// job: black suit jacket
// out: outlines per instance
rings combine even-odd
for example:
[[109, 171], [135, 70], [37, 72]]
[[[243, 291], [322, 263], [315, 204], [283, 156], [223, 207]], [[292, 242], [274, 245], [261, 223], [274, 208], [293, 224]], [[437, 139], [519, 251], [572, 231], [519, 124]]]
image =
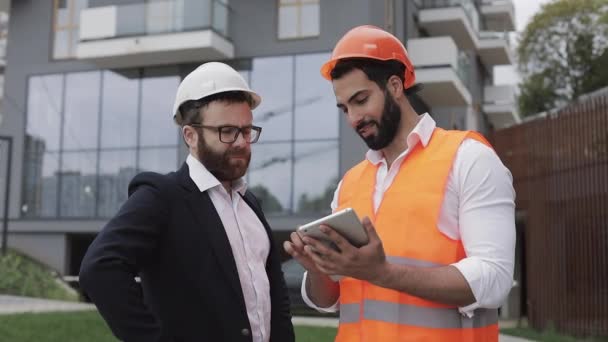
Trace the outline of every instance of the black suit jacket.
[[[129, 185], [129, 198], [119, 211], [100, 232], [87, 251], [80, 270], [80, 286], [95, 304], [113, 332], [119, 339], [130, 342], [135, 341], [251, 341], [251, 330], [232, 250], [223, 226], [207, 192], [200, 192], [189, 176], [188, 167], [185, 163], [178, 171], [166, 175], [143, 173], [136, 176]], [[254, 196], [248, 191], [243, 197], [260, 219], [267, 231], [271, 246], [266, 268], [270, 284], [271, 308], [271, 341], [295, 341], [287, 291], [280, 265], [279, 251], [273, 242], [270, 228]], [[141, 276], [141, 285], [133, 281], [136, 276]]]

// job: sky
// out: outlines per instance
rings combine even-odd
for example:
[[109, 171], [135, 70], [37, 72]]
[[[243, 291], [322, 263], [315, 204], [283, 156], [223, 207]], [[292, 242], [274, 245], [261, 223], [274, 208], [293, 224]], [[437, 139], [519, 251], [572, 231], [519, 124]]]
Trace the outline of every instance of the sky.
[[[550, 2], [550, 0], [513, 0], [515, 8], [515, 19], [516, 29], [515, 36], [519, 35], [524, 29], [528, 22], [536, 12], [540, 10], [540, 6], [545, 3]], [[515, 84], [519, 83], [519, 77], [516, 71], [516, 65], [511, 66], [499, 66], [495, 68], [495, 84]], [[516, 39], [512, 39], [512, 43], [516, 43]], [[517, 45], [513, 44], [514, 48]]]

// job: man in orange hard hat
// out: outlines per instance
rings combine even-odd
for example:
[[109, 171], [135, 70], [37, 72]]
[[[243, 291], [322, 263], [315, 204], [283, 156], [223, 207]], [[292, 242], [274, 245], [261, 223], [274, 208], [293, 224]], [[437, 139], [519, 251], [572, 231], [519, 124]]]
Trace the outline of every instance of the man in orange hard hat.
[[[418, 115], [407, 98], [416, 89], [414, 68], [402, 43], [391, 34], [373, 26], [361, 26], [351, 30], [337, 43], [330, 60], [320, 68], [323, 77], [332, 81], [337, 105], [369, 148], [365, 160], [346, 172], [335, 193], [331, 209], [336, 210], [351, 207], [362, 217], [370, 239], [367, 245], [357, 249], [328, 225], [321, 228], [340, 250], [335, 250], [317, 240], [293, 233], [283, 247], [307, 269], [302, 289], [304, 299], [312, 307], [324, 312], [340, 310], [340, 320], [336, 341], [494, 341], [498, 340], [497, 311], [512, 286], [515, 241], [514, 194], [511, 175], [485, 139], [477, 133], [468, 131], [448, 131], [438, 128], [429, 113]], [[334, 275], [344, 276], [337, 283], [331, 279]]]

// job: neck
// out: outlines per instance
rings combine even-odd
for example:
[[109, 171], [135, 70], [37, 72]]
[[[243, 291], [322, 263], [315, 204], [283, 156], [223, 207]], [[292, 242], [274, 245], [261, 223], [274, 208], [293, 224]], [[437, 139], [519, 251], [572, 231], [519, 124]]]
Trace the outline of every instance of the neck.
[[401, 103], [399, 104], [401, 111], [401, 120], [396, 134], [394, 139], [388, 146], [381, 150], [389, 168], [397, 157], [406, 150], [408, 149], [407, 138], [408, 136], [416, 126], [421, 118], [408, 103]]
[[222, 185], [230, 196], [232, 195], [232, 182], [230, 181], [221, 181], [221, 183]]

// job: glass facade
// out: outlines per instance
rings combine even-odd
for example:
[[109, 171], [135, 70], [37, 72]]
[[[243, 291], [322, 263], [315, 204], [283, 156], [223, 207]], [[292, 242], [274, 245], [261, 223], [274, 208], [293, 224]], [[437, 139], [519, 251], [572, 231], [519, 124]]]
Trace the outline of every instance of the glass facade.
[[24, 168], [23, 202], [21, 208], [23, 217], [51, 217], [80, 218], [107, 217], [113, 215], [120, 204], [126, 199], [128, 182], [139, 171], [169, 172], [176, 169], [179, 136], [170, 114], [174, 93], [179, 81], [179, 76], [165, 72], [158, 74], [155, 69], [119, 71], [93, 71], [30, 77], [28, 85], [28, 97]]
[[[27, 126], [26, 130], [22, 216], [29, 218], [103, 218], [112, 216], [127, 197], [127, 185], [134, 175], [141, 171], [170, 172], [178, 168], [180, 135], [170, 115], [173, 98], [180, 80], [178, 66], [170, 67], [122, 70], [105, 70], [60, 74], [31, 76], [28, 83]], [[328, 52], [275, 57], [253, 58], [250, 70], [239, 71], [264, 100], [254, 112], [254, 124], [264, 127], [260, 141], [252, 146], [252, 160], [246, 177], [250, 188], [260, 199], [267, 214], [287, 214], [313, 212], [327, 212], [338, 179], [338, 129], [339, 117], [330, 83], [318, 76], [318, 68], [329, 56]]]

